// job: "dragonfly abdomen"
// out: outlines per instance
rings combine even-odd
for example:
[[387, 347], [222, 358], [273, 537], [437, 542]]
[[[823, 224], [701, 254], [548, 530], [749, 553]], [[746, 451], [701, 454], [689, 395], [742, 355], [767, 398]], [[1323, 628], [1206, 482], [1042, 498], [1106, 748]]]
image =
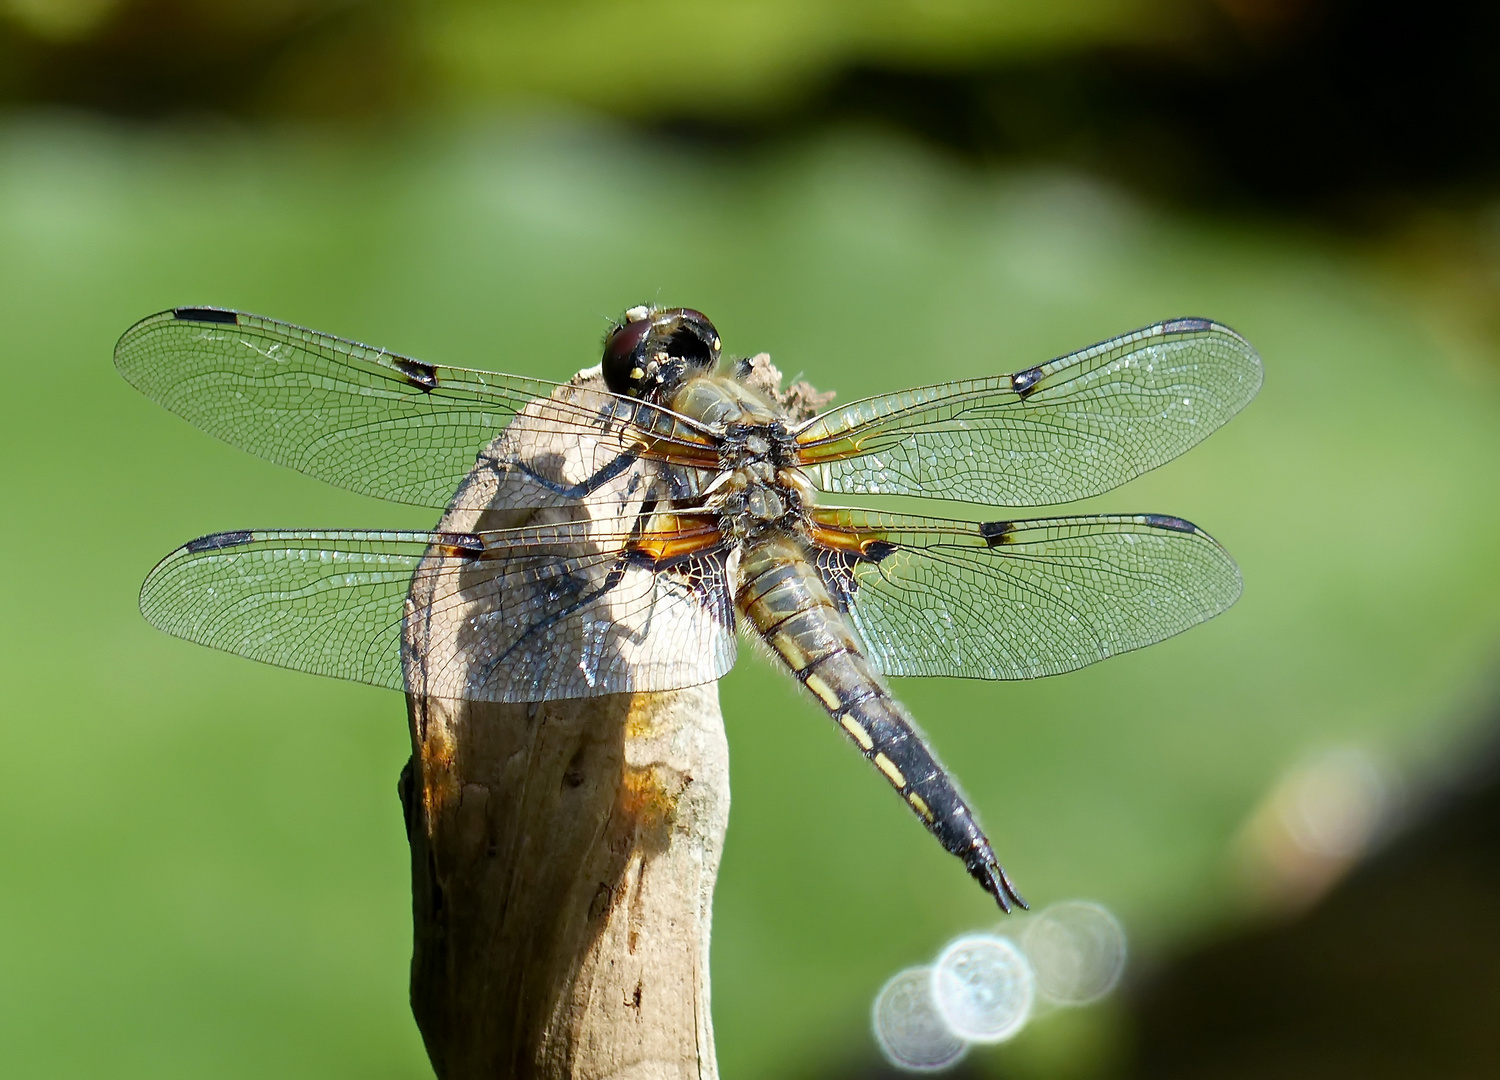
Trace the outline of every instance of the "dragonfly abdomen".
[[1000, 867], [990, 843], [949, 776], [932, 755], [910, 717], [869, 662], [818, 573], [800, 546], [790, 540], [774, 539], [748, 545], [742, 557], [737, 605], [759, 634], [915, 812], [926, 827], [1008, 911], [1012, 902], [1026, 906]]

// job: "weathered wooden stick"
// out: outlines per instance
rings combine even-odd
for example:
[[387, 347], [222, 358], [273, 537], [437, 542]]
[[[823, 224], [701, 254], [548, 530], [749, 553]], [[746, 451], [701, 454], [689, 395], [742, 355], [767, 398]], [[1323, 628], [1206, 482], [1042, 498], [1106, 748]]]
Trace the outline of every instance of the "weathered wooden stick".
[[708, 972], [711, 899], [728, 811], [727, 752], [714, 684], [670, 694], [628, 695], [521, 706], [410, 698], [415, 754], [404, 779], [412, 857], [414, 933], [411, 1004], [435, 1070], [442, 1080], [485, 1078], [715, 1078]]
[[[613, 696], [513, 705], [425, 697], [423, 664], [407, 662], [408, 702], [413, 752], [400, 784], [412, 857], [414, 937], [410, 1001], [439, 1079], [713, 1080], [717, 1076], [709, 1003], [709, 957], [711, 902], [729, 808], [727, 748], [715, 684], [669, 693]], [[456, 531], [521, 525], [528, 516], [460, 508], [494, 503], [507, 478], [483, 456], [439, 527]], [[452, 625], [409, 620], [404, 643], [410, 656], [446, 655]], [[501, 439], [524, 436], [528, 417], [523, 413]], [[425, 602], [415, 585], [411, 611]], [[576, 445], [553, 452], [588, 454]]]

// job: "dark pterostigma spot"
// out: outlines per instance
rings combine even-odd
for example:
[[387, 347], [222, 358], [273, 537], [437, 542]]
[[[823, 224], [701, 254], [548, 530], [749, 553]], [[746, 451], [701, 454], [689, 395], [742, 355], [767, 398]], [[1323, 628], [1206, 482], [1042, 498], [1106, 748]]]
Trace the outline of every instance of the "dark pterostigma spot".
[[1024, 399], [1034, 391], [1043, 374], [1041, 367], [1034, 367], [1011, 375], [1012, 389], [1018, 396]]
[[413, 385], [425, 392], [430, 392], [438, 386], [438, 380], [435, 367], [409, 359], [392, 357], [392, 366], [398, 371]]
[[985, 539], [987, 546], [992, 547], [1004, 545], [1012, 542], [1014, 534], [1014, 523], [1007, 521], [979, 523], [979, 534]]
[[176, 320], [205, 322], [228, 325], [237, 325], [237, 312], [230, 310], [205, 307], [185, 307], [173, 309], [173, 315]]
[[1149, 526], [1187, 533], [1195, 533], [1199, 530], [1193, 523], [1177, 517], [1165, 515], [1148, 514], [1142, 516], [1143, 522]]
[[1212, 329], [1214, 325], [1211, 320], [1196, 318], [1180, 318], [1160, 323], [1160, 328], [1163, 333], [1201, 332]]
[[190, 553], [197, 553], [234, 547], [251, 542], [255, 536], [250, 530], [236, 530], [206, 535], [191, 541], [184, 546], [184, 550]]

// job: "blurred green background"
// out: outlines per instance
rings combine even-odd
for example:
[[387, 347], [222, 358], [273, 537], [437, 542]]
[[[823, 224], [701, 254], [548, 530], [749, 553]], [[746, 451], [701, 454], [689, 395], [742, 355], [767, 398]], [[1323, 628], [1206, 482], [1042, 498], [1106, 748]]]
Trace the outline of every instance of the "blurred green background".
[[[1291, 863], [1266, 815], [1308, 754], [1353, 747], [1387, 779], [1381, 822], [1441, 783], [1493, 716], [1500, 623], [1500, 86], [1491, 63], [1500, 25], [1489, 7], [1291, 0], [965, 0], [487, 3], [476, 0], [2, 0], [0, 11], [0, 429], [7, 750], [0, 793], [0, 1075], [22, 1077], [429, 1077], [406, 997], [410, 934], [407, 854], [394, 782], [409, 749], [400, 696], [259, 666], [158, 635], [137, 616], [135, 592], [154, 560], [191, 536], [241, 526], [425, 527], [435, 515], [340, 492], [222, 446], [140, 397], [112, 372], [113, 340], [138, 317], [180, 303], [238, 306], [446, 363], [562, 378], [594, 362], [607, 319], [641, 300], [696, 306], [712, 315], [732, 353], [762, 351], [845, 400], [918, 383], [1016, 369], [1163, 317], [1206, 314], [1238, 328], [1263, 352], [1267, 385], [1249, 410], [1197, 450], [1089, 507], [1180, 514], [1210, 529], [1241, 562], [1245, 597], [1224, 617], [1155, 648], [1033, 685], [905, 680], [896, 687], [978, 806], [1005, 862], [1034, 904], [1080, 895], [1106, 903], [1128, 926], [1139, 974], [1241, 926], [1294, 916], [1358, 853]], [[995, 916], [990, 904], [792, 685], [750, 652], [721, 688], [733, 763], [734, 808], [715, 912], [713, 1002], [725, 1078], [858, 1076], [873, 1067], [867, 1007], [884, 978]], [[965, 1066], [978, 1076], [1105, 1077], [1127, 1067], [1134, 1040], [1129, 997], [1050, 1019]]]

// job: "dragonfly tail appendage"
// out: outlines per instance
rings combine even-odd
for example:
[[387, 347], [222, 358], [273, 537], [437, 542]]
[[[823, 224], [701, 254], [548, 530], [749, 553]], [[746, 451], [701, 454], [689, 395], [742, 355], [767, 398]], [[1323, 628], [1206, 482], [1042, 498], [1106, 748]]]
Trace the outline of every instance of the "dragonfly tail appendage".
[[989, 841], [949, 775], [935, 759], [907, 713], [869, 663], [812, 565], [777, 545], [769, 545], [767, 550], [746, 552], [738, 605], [774, 652], [781, 658], [946, 850], [958, 857], [1004, 912], [1028, 907], [1001, 867]]
[[986, 855], [981, 857], [977, 851], [973, 857], [965, 859], [965, 864], [972, 876], [976, 878], [984, 889], [994, 897], [1001, 908], [1009, 914], [1012, 904], [1024, 910], [1029, 910], [1029, 905], [1018, 891], [985, 842]]

